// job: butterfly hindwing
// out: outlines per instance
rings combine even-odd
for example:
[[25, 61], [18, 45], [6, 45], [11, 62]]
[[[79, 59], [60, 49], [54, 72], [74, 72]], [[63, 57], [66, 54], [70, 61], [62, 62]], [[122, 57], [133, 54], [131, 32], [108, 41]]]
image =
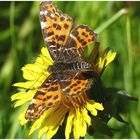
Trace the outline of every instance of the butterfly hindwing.
[[61, 57], [60, 56], [62, 49], [64, 49], [68, 36], [72, 27], [73, 22], [71, 17], [68, 16], [64, 14], [51, 2], [42, 2], [40, 5], [40, 16], [41, 26], [43, 34], [44, 39], [52, 58], [55, 60], [59, 58], [57, 57]]
[[65, 77], [68, 78], [64, 80], [63, 78], [60, 82], [60, 87], [62, 92], [66, 95], [76, 97], [74, 96], [78, 96], [83, 93], [87, 90], [88, 90], [91, 85], [92, 81], [91, 80], [86, 78], [83, 74], [82, 72], [73, 71], [73, 73], [72, 71], [69, 75], [69, 73], [65, 73]]

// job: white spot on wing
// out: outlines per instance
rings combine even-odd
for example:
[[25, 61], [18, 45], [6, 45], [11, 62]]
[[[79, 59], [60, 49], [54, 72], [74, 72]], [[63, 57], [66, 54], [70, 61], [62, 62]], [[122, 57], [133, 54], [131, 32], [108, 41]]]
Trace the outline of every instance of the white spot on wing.
[[46, 22], [41, 21], [41, 27], [43, 30], [46, 26]]
[[41, 106], [37, 109], [41, 110], [43, 108]]
[[46, 38], [43, 40], [48, 41], [48, 39]]
[[36, 102], [35, 98], [34, 100], [33, 98], [31, 101], [31, 104]]
[[51, 14], [51, 17], [54, 17], [54, 14]]
[[27, 113], [34, 113], [34, 112], [33, 108], [32, 110], [28, 110]]
[[32, 113], [34, 113], [34, 110], [29, 111]]
[[29, 111], [31, 110], [27, 110], [27, 113], [31, 112]]
[[57, 46], [51, 45], [50, 48], [55, 48]]
[[48, 11], [40, 11], [40, 15], [47, 15]]

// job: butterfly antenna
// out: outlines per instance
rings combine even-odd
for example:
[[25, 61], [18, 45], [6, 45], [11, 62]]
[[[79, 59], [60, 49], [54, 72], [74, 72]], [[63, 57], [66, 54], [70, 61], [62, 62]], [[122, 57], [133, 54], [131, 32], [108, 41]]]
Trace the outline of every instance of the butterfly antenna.
[[31, 91], [31, 89], [36, 83], [40, 78], [42, 76], [42, 72], [41, 74], [35, 81], [27, 90], [26, 88], [26, 92], [28, 92], [30, 89]]
[[[31, 91], [32, 86], [33, 87], [43, 74], [41, 71], [41, 74], [39, 76], [31, 86], [27, 89], [26, 90], [27, 93], [30, 89]], [[47, 57], [42, 54], [44, 56], [42, 57], [46, 57], [51, 63], [51, 60]], [[36, 63], [38, 63], [42, 66], [44, 66], [44, 65], [38, 62]]]

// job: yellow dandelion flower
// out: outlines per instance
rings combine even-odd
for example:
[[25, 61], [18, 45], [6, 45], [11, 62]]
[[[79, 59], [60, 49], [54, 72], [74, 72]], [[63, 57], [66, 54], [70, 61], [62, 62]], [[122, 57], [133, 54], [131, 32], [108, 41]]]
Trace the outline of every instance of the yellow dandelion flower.
[[[79, 139], [77, 138], [83, 137], [86, 135], [87, 129], [92, 123], [91, 122], [91, 114], [92, 116], [96, 116], [98, 115], [98, 111], [100, 111], [104, 110], [104, 108], [102, 104], [97, 102], [93, 100], [88, 97], [86, 92], [83, 93], [73, 98], [71, 96], [67, 96], [63, 94], [61, 99], [61, 103], [55, 106], [44, 111], [44, 112], [39, 118], [34, 121], [30, 130], [29, 134], [31, 134], [36, 131], [35, 130], [39, 129], [38, 138], [44, 138], [44, 137], [48, 139], [53, 137], [57, 132], [60, 126], [64, 124], [64, 120], [66, 120], [65, 133], [65, 138], [70, 138], [70, 134], [73, 133], [74, 138]], [[14, 103], [14, 107], [17, 107], [22, 105], [26, 103], [28, 104], [32, 99], [37, 91], [37, 90], [42, 84], [45, 80], [50, 74], [47, 70], [50, 65], [53, 65], [53, 61], [50, 56], [48, 51], [47, 48], [42, 48], [41, 53], [41, 54], [36, 60], [34, 64], [29, 64], [22, 68], [24, 80], [25, 79], [28, 81], [24, 82], [15, 83], [14, 86], [20, 88], [18, 89], [22, 89], [18, 93], [14, 94], [11, 98], [12, 101], [16, 101]], [[98, 73], [100, 73], [115, 57], [116, 53], [109, 52], [105, 54], [107, 55], [101, 56], [100, 56], [97, 62], [96, 67], [98, 67]], [[29, 121], [25, 119], [25, 115], [27, 108], [25, 108], [18, 118], [20, 122], [21, 125], [24, 125]], [[24, 92], [23, 89], [27, 89]]]
[[103, 53], [101, 53], [99, 58], [98, 59], [96, 65], [95, 63], [95, 68], [98, 74], [98, 75], [102, 75], [101, 74], [108, 64], [112, 62], [115, 58], [116, 56], [116, 52], [113, 52], [107, 48], [108, 49], [105, 49]]

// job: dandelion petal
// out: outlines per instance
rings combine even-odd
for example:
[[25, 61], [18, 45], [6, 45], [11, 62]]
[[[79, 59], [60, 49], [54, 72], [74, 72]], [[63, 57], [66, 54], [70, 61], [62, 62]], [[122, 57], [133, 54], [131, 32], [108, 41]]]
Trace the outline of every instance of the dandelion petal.
[[69, 139], [70, 133], [71, 133], [73, 124], [74, 112], [71, 110], [69, 113], [67, 120], [67, 122], [65, 130], [65, 135], [66, 139]]

